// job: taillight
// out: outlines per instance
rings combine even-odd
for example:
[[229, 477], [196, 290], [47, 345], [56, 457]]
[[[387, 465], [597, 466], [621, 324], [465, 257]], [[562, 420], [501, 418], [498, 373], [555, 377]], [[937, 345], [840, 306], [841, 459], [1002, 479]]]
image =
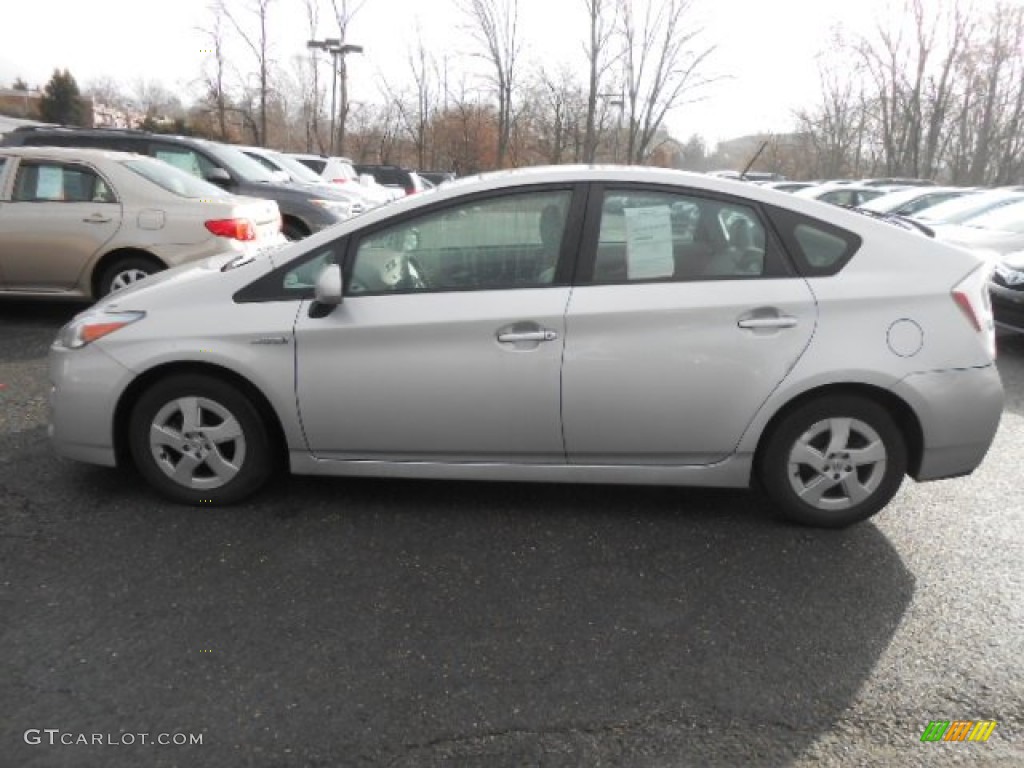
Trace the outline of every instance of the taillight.
[[951, 292], [952, 298], [974, 330], [984, 336], [985, 347], [991, 357], [995, 358], [996, 352], [994, 321], [988, 285], [992, 269], [990, 265], [982, 265], [956, 285]]
[[968, 319], [976, 331], [981, 332], [982, 328], [981, 323], [971, 303], [970, 299], [965, 292], [954, 290], [952, 294], [954, 300]]
[[342, 184], [348, 182], [348, 179], [344, 178], [333, 178], [335, 179], [331, 179], [332, 183]]
[[242, 241], [251, 241], [256, 239], [256, 230], [252, 221], [245, 218], [233, 218], [231, 219], [210, 220], [205, 222], [205, 227], [214, 235]]

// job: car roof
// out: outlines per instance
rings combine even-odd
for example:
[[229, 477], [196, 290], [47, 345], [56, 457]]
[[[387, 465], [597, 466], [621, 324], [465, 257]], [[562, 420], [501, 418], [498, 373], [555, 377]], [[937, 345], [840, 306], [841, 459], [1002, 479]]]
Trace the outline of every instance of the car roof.
[[147, 158], [147, 156], [136, 153], [94, 148], [32, 146], [20, 146], [6, 147], [0, 146], [0, 155], [7, 156], [20, 156], [41, 157], [58, 160], [118, 161], [128, 158]]

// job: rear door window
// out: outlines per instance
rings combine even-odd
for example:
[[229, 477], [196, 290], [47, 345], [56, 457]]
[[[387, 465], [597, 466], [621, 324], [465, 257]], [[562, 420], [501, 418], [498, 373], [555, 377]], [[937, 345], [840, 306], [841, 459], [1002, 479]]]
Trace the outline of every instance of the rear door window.
[[12, 200], [16, 202], [114, 202], [115, 198], [111, 189], [103, 179], [91, 169], [80, 165], [30, 161], [23, 161], [18, 168]]
[[593, 283], [617, 283], [647, 281], [676, 281], [772, 277], [787, 274], [777, 246], [768, 235], [764, 222], [755, 208], [740, 201], [706, 197], [702, 195], [638, 188], [609, 188], [604, 191], [592, 278]]

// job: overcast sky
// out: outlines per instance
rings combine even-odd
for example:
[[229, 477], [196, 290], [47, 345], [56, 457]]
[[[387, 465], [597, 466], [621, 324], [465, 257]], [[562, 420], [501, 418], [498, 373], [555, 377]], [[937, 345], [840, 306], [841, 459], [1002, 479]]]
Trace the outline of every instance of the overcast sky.
[[[706, 27], [706, 40], [719, 46], [708, 70], [725, 78], [707, 89], [704, 101], [683, 107], [670, 116], [667, 127], [680, 140], [695, 132], [715, 141], [760, 131], [784, 131], [792, 126], [792, 111], [815, 100], [818, 84], [815, 56], [825, 45], [831, 29], [838, 25], [850, 33], [866, 29], [880, 17], [886, 0], [698, 0], [700, 11], [694, 19]], [[198, 29], [209, 24], [208, 0], [5, 0], [0, 29], [0, 85], [8, 86], [19, 75], [35, 87], [44, 84], [55, 67], [69, 68], [82, 88], [95, 78], [110, 76], [129, 86], [139, 78], [154, 79], [179, 92], [189, 93], [199, 75], [206, 40]], [[408, 75], [406, 57], [421, 28], [424, 40], [440, 55], [445, 51], [456, 60], [470, 45], [459, 29], [465, 19], [455, 11], [455, 0], [366, 0], [349, 30], [349, 42], [365, 46], [364, 56], [349, 56], [352, 100], [379, 101], [377, 83], [382, 75], [396, 84]], [[583, 0], [520, 0], [525, 63], [557, 67], [562, 61], [578, 67], [580, 81], [585, 80]], [[301, 0], [274, 0], [274, 57], [285, 65], [303, 49], [307, 34]], [[323, 0], [324, 22], [319, 37], [337, 35], [329, 23], [330, 0]], [[236, 52], [241, 68], [256, 68], [240, 49]], [[243, 8], [250, 0], [232, 0]]]

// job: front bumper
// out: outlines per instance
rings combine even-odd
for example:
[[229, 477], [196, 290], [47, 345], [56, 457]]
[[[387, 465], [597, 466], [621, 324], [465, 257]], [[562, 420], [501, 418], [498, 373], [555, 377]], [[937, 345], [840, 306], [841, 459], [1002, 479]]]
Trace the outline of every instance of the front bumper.
[[923, 434], [922, 464], [912, 476], [919, 481], [935, 480], [969, 474], [981, 463], [993, 440], [1002, 414], [1004, 393], [998, 372], [994, 364], [985, 367], [936, 371], [913, 374], [902, 380], [892, 391], [912, 406], [919, 418]]
[[114, 413], [120, 396], [135, 377], [134, 373], [103, 352], [97, 342], [78, 349], [70, 349], [55, 345], [51, 346], [49, 356], [49, 397], [50, 421], [48, 432], [53, 447], [58, 455], [80, 461], [107, 466], [116, 466], [114, 443]]

